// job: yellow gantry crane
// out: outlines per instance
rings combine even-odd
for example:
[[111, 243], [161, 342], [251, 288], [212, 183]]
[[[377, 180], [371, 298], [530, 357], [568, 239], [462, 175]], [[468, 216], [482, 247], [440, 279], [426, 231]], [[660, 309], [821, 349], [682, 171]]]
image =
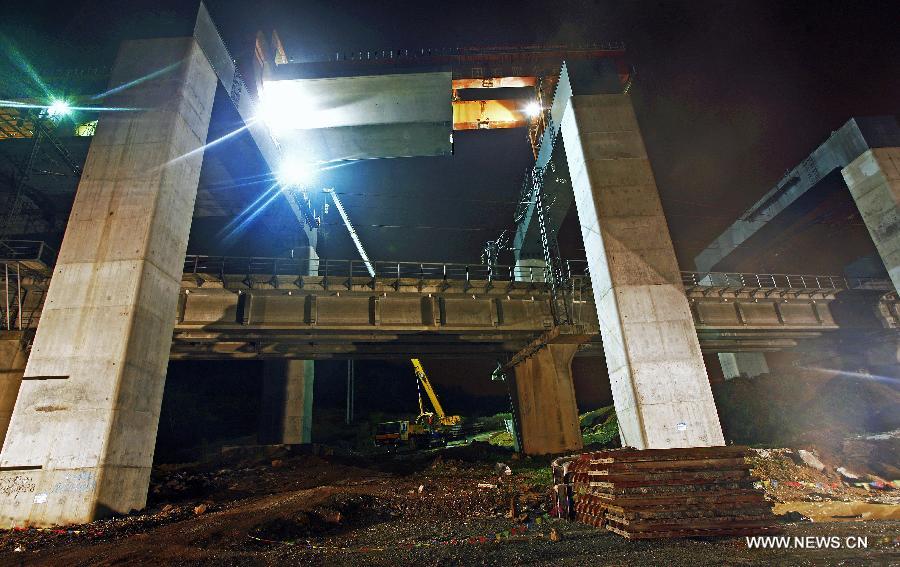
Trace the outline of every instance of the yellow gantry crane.
[[[434, 413], [438, 419], [441, 425], [450, 426], [459, 424], [461, 418], [457, 415], [450, 416], [446, 415], [419, 359], [414, 358], [410, 360], [422, 389], [424, 389], [434, 409]], [[424, 416], [429, 416], [430, 412], [425, 411], [420, 388], [419, 393], [419, 399], [420, 419]]]

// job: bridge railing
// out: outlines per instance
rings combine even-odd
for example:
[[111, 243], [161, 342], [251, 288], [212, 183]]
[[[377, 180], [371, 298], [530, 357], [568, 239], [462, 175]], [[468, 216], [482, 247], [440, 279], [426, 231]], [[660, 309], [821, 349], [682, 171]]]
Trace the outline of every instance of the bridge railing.
[[[431, 279], [542, 282], [548, 279], [548, 268], [540, 266], [520, 266], [425, 262], [377, 261], [291, 258], [252, 257], [235, 257], [190, 255], [185, 258], [184, 274], [235, 275], [264, 275], [287, 276], [313, 275], [329, 277], [371, 277], [370, 268], [376, 278], [391, 279]], [[570, 277], [584, 276], [586, 272], [583, 262], [566, 262]]]
[[710, 272], [686, 272], [682, 273], [682, 283], [687, 287], [708, 287], [731, 288], [814, 290], [862, 290], [867, 289], [888, 291], [893, 289], [893, 285], [890, 280], [882, 278], [856, 277], [847, 277], [831, 275], [769, 274], [748, 273]]
[[39, 262], [44, 265], [49, 266], [55, 262], [57, 252], [42, 241], [28, 240], [0, 240], [0, 263], [27, 262]]

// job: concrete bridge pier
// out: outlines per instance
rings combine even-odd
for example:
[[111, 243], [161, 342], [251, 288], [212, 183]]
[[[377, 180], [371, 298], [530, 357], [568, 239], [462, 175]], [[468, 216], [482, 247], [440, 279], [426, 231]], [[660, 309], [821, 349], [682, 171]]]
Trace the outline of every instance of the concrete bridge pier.
[[718, 359], [722, 369], [725, 380], [733, 379], [741, 376], [750, 378], [769, 373], [769, 369], [766, 358], [765, 353], [761, 352], [738, 352], [736, 353], [724, 352], [718, 354]]
[[267, 360], [264, 367], [261, 410], [260, 415], [259, 444], [302, 444], [311, 442], [314, 375], [314, 362], [310, 360], [289, 360]]
[[579, 94], [577, 88], [567, 102], [560, 124], [591, 278], [608, 370], [623, 443], [641, 449], [724, 445], [724, 440], [692, 317], [653, 174], [630, 98], [623, 94]]
[[4, 439], [7, 431], [27, 361], [27, 353], [21, 332], [9, 331], [0, 333], [0, 440]]
[[846, 183], [896, 290], [900, 290], [900, 209], [900, 147], [870, 148], [841, 170]]
[[193, 38], [171, 38], [123, 42], [112, 72], [111, 87], [130, 86], [104, 99], [104, 105], [132, 110], [104, 113], [92, 141], [0, 458], [0, 526], [5, 527], [28, 525], [44, 526], [88, 522], [112, 513], [125, 513], [145, 506], [183, 265], [217, 80], [211, 65]]
[[[311, 442], [314, 377], [314, 360], [265, 360], [264, 366], [258, 435], [258, 443], [263, 444], [302, 444]], [[318, 275], [318, 256], [314, 246], [308, 245], [298, 247], [292, 250], [292, 257], [308, 263], [303, 268], [305, 275]]]
[[521, 258], [516, 260], [513, 274], [515, 281], [522, 282], [528, 282], [541, 283], [545, 281], [547, 266], [546, 262], [542, 259], [526, 258]]
[[578, 348], [578, 344], [547, 344], [515, 366], [512, 392], [523, 452], [530, 455], [549, 454], [577, 451], [583, 447], [571, 367], [572, 360]]

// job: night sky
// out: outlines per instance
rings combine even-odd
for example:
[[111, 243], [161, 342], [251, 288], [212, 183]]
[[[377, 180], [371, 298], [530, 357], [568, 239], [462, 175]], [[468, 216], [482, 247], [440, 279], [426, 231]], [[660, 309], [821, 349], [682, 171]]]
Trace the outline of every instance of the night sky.
[[[691, 266], [694, 255], [738, 215], [852, 115], [896, 114], [900, 97], [900, 36], [897, 32], [897, 3], [892, 1], [744, 2], [623, 2], [619, 1], [491, 2], [410, 2], [272, 1], [248, 2], [208, 0], [208, 6], [233, 54], [240, 60], [249, 52], [255, 31], [277, 28], [289, 55], [357, 49], [625, 41], [638, 78], [632, 92], [682, 266]], [[71, 0], [64, 2], [32, 1], [16, 7], [14, 18], [3, 18], [2, 30], [32, 62], [83, 66], [90, 61], [109, 62], [120, 38], [168, 33], [179, 22], [190, 21], [195, 2], [149, 1]], [[452, 195], [459, 172], [450, 186], [439, 186], [442, 175], [420, 176], [394, 192], [420, 195], [407, 199], [392, 197], [363, 203], [351, 198], [348, 205], [359, 217], [363, 206], [376, 214], [357, 223], [405, 225], [404, 229], [360, 227], [373, 257], [391, 257], [397, 242], [427, 242], [436, 238], [465, 241], [463, 255], [477, 261], [478, 245], [496, 230], [508, 227], [511, 212], [498, 203], [459, 203], [455, 208], [460, 228], [491, 227], [491, 231], [435, 231], [408, 226], [436, 226], [434, 203], [426, 197]], [[529, 155], [522, 135], [516, 132], [457, 134], [457, 151], [484, 155], [484, 161], [462, 165], [484, 200], [502, 201], [516, 196]], [[353, 253], [348, 241], [340, 244], [331, 257]], [[418, 255], [443, 260], [437, 253], [422, 249]], [[348, 193], [366, 192], [366, 183], [358, 183]], [[446, 220], [449, 205], [444, 201], [438, 212]], [[420, 171], [422, 163], [405, 165]]]
[[[249, 54], [256, 31], [277, 29], [290, 56], [339, 50], [624, 41], [638, 74], [632, 93], [681, 265], [692, 270], [694, 256], [783, 175], [853, 115], [898, 114], [900, 98], [900, 40], [897, 1], [737, 2], [653, 2], [597, 1], [510, 2], [270, 1], [248, 2], [209, 0], [207, 6], [239, 64]], [[348, 208], [373, 259], [477, 261], [481, 243], [511, 225], [513, 205], [531, 155], [523, 131], [458, 133], [455, 157], [384, 161], [345, 168], [333, 183], [346, 193]], [[0, 26], [7, 49], [11, 43], [38, 66], [108, 64], [121, 38], [165, 34], [180, 22], [191, 21], [194, 2], [69, 0], [65, 2], [32, 1], [9, 8]], [[331, 257], [355, 257], [349, 239], [339, 230], [331, 230], [327, 253]], [[577, 255], [577, 240], [566, 253]], [[449, 371], [437, 380], [454, 381]]]

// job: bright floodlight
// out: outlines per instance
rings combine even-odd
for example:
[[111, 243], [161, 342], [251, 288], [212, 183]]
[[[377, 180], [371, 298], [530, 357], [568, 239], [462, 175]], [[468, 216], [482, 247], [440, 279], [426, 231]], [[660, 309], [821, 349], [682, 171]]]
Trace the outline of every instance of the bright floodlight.
[[49, 116], [54, 117], [60, 117], [68, 115], [71, 111], [69, 104], [63, 100], [54, 100], [48, 108], [47, 111]]
[[534, 100], [526, 105], [524, 110], [526, 114], [530, 117], [534, 118], [540, 115], [543, 109], [539, 103]]
[[316, 127], [314, 123], [317, 117], [317, 108], [293, 81], [269, 81], [264, 84], [257, 110], [257, 117], [263, 120], [273, 134], [277, 134], [289, 130], [305, 129]]
[[311, 183], [316, 177], [317, 169], [313, 163], [296, 160], [288, 160], [283, 162], [278, 172], [278, 179], [279, 183], [282, 187], [297, 186], [305, 186]]

